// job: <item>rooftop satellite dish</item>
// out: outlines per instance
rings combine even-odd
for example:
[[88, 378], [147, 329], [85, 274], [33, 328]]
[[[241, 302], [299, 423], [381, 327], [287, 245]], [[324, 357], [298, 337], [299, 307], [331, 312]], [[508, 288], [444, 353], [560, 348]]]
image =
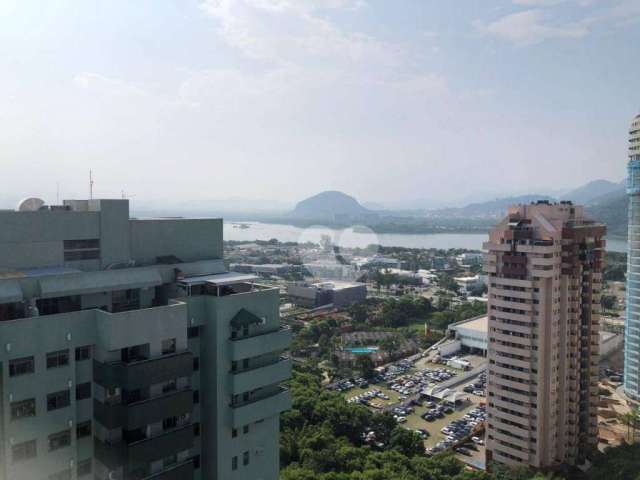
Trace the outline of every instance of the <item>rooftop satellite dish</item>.
[[46, 204], [41, 198], [30, 197], [22, 200], [18, 205], [17, 210], [21, 212], [33, 211], [37, 211]]

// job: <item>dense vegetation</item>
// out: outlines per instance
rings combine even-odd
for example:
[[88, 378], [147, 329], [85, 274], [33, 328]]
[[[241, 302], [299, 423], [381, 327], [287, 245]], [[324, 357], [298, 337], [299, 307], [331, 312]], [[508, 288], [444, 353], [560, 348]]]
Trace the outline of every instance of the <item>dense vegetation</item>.
[[604, 454], [600, 454], [594, 459], [593, 468], [590, 472], [589, 476], [589, 480], [640, 480], [640, 444], [626, 445], [608, 449]]
[[604, 274], [603, 276], [605, 281], [625, 281], [625, 277], [627, 269], [627, 254], [619, 252], [607, 252], [606, 254]]
[[[347, 404], [339, 394], [327, 391], [320, 386], [320, 371], [310, 366], [296, 367], [291, 384], [293, 403], [292, 410], [283, 414], [281, 428], [281, 460], [283, 469], [281, 475], [282, 480], [488, 480], [493, 478], [486, 474], [465, 472], [463, 465], [450, 456], [444, 455], [429, 459], [423, 456], [422, 441], [416, 434], [398, 426], [390, 415], [373, 413], [361, 405]], [[377, 441], [385, 445], [384, 449], [375, 449], [365, 444], [362, 434], [370, 430], [376, 431]]]
[[[423, 455], [422, 441], [417, 435], [397, 425], [389, 414], [373, 413], [362, 405], [346, 403], [340, 394], [322, 389], [320, 371], [313, 366], [296, 366], [290, 385], [293, 399], [293, 408], [282, 415], [281, 428], [281, 480], [552, 480], [640, 480], [640, 445], [626, 446], [611, 449], [595, 458], [593, 470], [586, 476], [577, 470], [563, 475], [535, 473], [527, 469], [514, 469], [496, 468], [492, 473], [469, 471], [452, 455], [442, 454], [429, 458]], [[377, 441], [383, 443], [384, 447], [376, 448], [365, 443], [362, 434], [371, 430], [376, 431]]]

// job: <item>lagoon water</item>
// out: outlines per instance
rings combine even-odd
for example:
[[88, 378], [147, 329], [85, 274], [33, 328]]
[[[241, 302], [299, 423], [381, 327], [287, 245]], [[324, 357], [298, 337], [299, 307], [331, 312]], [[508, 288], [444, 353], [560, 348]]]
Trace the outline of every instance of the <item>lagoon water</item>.
[[[371, 244], [376, 244], [384, 246], [395, 246], [409, 248], [436, 248], [440, 249], [459, 248], [481, 250], [483, 242], [487, 240], [487, 234], [467, 233], [408, 234], [376, 233], [365, 227], [342, 229], [333, 229], [321, 226], [302, 228], [289, 225], [252, 222], [241, 222], [250, 228], [238, 228], [239, 223], [225, 222], [224, 227], [224, 240], [230, 240], [247, 241], [276, 239], [283, 242], [308, 242], [319, 243], [323, 235], [328, 235], [332, 240], [334, 245], [350, 248], [359, 247], [363, 248]], [[626, 241], [617, 239], [607, 239], [607, 250], [626, 253]]]

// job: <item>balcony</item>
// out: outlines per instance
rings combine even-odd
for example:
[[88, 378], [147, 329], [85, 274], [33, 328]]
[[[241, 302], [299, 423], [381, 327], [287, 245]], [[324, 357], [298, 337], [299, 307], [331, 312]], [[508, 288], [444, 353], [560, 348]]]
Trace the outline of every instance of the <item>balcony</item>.
[[[94, 438], [94, 448], [96, 457], [112, 471], [124, 466], [126, 470], [131, 466], [150, 463], [170, 456], [178, 452], [192, 448], [194, 439], [193, 426], [190, 422], [186, 425], [150, 438], [128, 443], [109, 444]], [[147, 478], [143, 476], [134, 476], [138, 478]]]
[[132, 390], [182, 377], [190, 377], [193, 372], [193, 354], [188, 351], [169, 355], [127, 363], [122, 362], [104, 363], [94, 361], [94, 381], [106, 388], [117, 387], [127, 390]]
[[275, 352], [285, 350], [290, 344], [292, 337], [292, 333], [290, 327], [286, 326], [281, 326], [278, 330], [262, 333], [254, 336], [231, 340], [230, 344], [231, 360], [238, 361], [247, 358], [263, 355], [271, 352]]
[[291, 398], [288, 389], [281, 387], [268, 396], [238, 405], [232, 406], [232, 424], [233, 428], [239, 428], [262, 419], [273, 417], [291, 408]]
[[143, 480], [187, 480], [193, 478], [194, 470], [194, 465], [192, 460], [170, 467], [161, 472], [143, 478]]
[[238, 394], [270, 385], [278, 384], [287, 380], [291, 377], [292, 371], [292, 361], [287, 357], [280, 357], [276, 363], [244, 371], [232, 374], [232, 390], [234, 394]]
[[105, 427], [109, 429], [120, 427], [131, 430], [161, 421], [165, 418], [193, 412], [193, 391], [189, 388], [129, 404], [105, 404], [94, 399], [94, 418]]

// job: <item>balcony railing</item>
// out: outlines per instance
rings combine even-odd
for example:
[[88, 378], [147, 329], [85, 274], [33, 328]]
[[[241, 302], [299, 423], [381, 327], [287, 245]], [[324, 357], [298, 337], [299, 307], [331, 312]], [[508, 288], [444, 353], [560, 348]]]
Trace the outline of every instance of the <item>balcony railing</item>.
[[130, 362], [121, 362], [103, 363], [94, 361], [94, 381], [104, 387], [119, 387], [126, 390], [132, 390], [143, 387], [182, 377], [190, 377], [193, 372], [193, 354], [187, 351]]
[[287, 380], [291, 377], [292, 371], [292, 363], [289, 357], [282, 356], [274, 363], [238, 372], [232, 375], [232, 393], [237, 394], [258, 389], [270, 385], [278, 384]]
[[232, 404], [232, 424], [234, 428], [238, 428], [260, 420], [278, 415], [282, 412], [291, 408], [291, 397], [288, 389], [284, 387], [280, 387], [265, 395], [248, 401]]
[[274, 331], [261, 332], [251, 336], [234, 339], [230, 341], [231, 360], [238, 361], [247, 358], [260, 356], [268, 353], [282, 351], [288, 348], [291, 342], [292, 336], [292, 332], [289, 326], [283, 325]]
[[181, 415], [185, 413], [191, 413], [193, 409], [193, 390], [189, 387], [184, 389], [174, 391], [128, 404], [110, 404], [100, 402], [94, 399], [94, 416], [98, 422], [108, 429], [123, 427], [129, 430], [133, 430], [162, 420], [168, 417]]

